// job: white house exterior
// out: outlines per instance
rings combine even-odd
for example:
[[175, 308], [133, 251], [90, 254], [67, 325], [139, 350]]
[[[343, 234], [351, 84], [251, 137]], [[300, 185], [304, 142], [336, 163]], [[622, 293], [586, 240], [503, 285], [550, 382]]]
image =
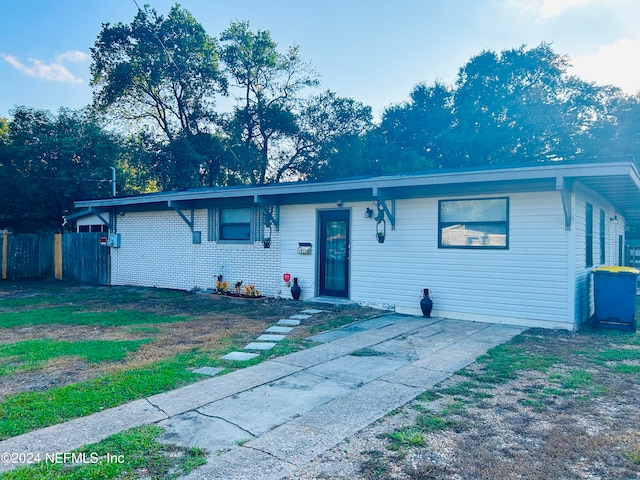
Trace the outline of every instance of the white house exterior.
[[[623, 257], [625, 219], [640, 217], [640, 179], [633, 160], [613, 160], [604, 162], [562, 163], [495, 169], [450, 171], [326, 182], [301, 182], [252, 187], [229, 187], [180, 191], [77, 202], [77, 225], [108, 224], [112, 284], [150, 286], [190, 290], [213, 288], [219, 275], [232, 284], [242, 279], [243, 285], [254, 284], [264, 295], [290, 297], [289, 288], [283, 281], [284, 272], [299, 279], [303, 300], [337, 298], [408, 314], [420, 314], [419, 302], [424, 288], [429, 288], [434, 305], [433, 315], [470, 320], [574, 330], [593, 314], [591, 269], [599, 264], [620, 265]], [[375, 232], [386, 227], [385, 243], [379, 243]], [[266, 236], [271, 239], [270, 249], [263, 246]]]

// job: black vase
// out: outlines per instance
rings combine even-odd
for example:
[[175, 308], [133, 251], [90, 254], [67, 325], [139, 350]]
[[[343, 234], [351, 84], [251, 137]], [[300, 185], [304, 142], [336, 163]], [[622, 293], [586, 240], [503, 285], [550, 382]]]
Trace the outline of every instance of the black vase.
[[420, 302], [420, 306], [424, 317], [430, 318], [431, 313], [433, 306], [433, 301], [430, 299], [429, 294], [429, 289], [423, 289], [423, 297]]
[[301, 289], [299, 285], [298, 284], [298, 278], [294, 278], [293, 280], [294, 282], [293, 286], [291, 288], [291, 294], [294, 300], [299, 300], [301, 293]]

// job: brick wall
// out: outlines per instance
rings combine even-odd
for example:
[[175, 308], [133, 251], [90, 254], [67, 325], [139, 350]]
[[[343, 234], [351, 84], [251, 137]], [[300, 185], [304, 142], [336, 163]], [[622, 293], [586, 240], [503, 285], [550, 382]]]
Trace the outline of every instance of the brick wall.
[[[189, 290], [194, 288], [205, 289], [215, 287], [217, 275], [222, 275], [224, 280], [233, 284], [241, 279], [244, 285], [252, 284], [266, 296], [278, 296], [283, 285], [281, 278], [279, 248], [281, 235], [273, 229], [270, 233], [272, 240], [272, 247], [266, 250], [261, 242], [238, 244], [219, 243], [207, 240], [207, 210], [195, 210], [194, 230], [202, 232], [200, 244], [193, 244], [191, 231], [178, 214], [172, 211], [126, 213], [117, 219], [117, 230], [121, 235], [121, 248], [112, 248], [112, 285], [136, 285]], [[264, 234], [269, 235], [268, 229]]]

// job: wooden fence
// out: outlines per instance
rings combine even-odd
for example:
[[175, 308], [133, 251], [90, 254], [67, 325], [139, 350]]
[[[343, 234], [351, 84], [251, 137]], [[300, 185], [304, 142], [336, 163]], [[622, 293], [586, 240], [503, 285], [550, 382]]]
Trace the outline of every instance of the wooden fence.
[[68, 234], [19, 234], [13, 235], [5, 234], [0, 237], [0, 250], [3, 280], [14, 280], [30, 278], [53, 278], [83, 283], [105, 285], [109, 285], [109, 248], [101, 245], [100, 239], [105, 233], [70, 233]]

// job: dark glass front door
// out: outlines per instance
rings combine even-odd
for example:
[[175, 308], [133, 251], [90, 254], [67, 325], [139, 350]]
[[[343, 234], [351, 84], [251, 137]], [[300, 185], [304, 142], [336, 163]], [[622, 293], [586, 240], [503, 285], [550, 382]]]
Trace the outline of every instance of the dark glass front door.
[[319, 217], [319, 224], [320, 236], [319, 243], [320, 247], [319, 270], [319, 295], [324, 296], [340, 297], [349, 298], [349, 228], [350, 210], [336, 210], [334, 211], [321, 211]]

